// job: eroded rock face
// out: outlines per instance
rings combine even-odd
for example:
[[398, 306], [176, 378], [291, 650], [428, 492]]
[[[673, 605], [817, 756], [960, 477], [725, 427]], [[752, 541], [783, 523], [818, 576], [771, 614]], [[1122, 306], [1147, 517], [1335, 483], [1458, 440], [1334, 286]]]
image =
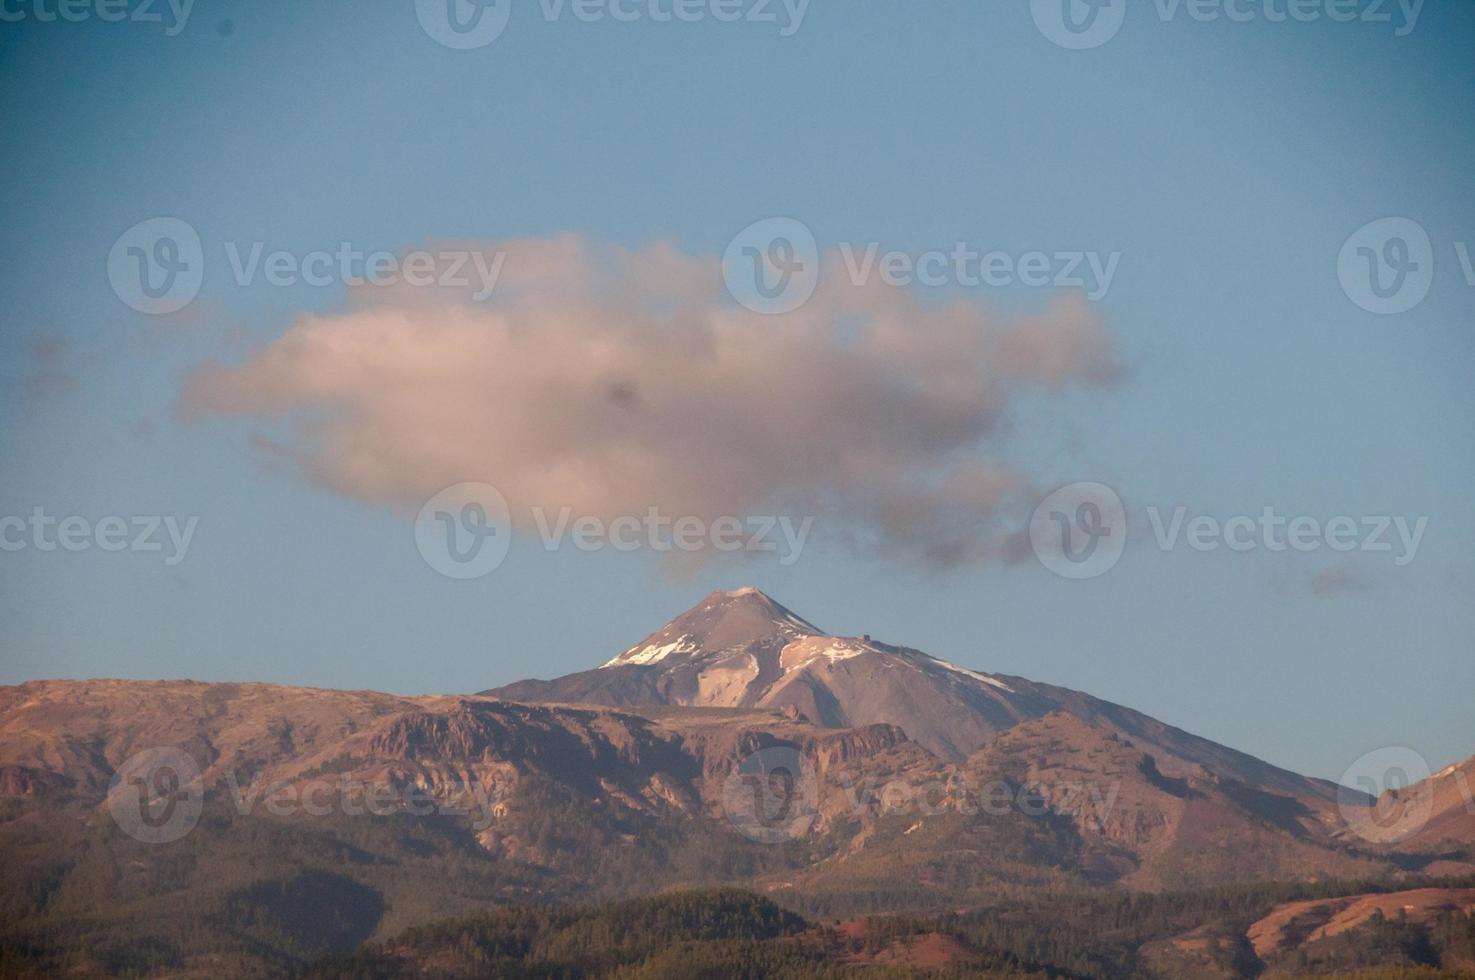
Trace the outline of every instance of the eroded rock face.
[[64, 774], [22, 765], [2, 765], [0, 769], [0, 796], [37, 798], [48, 797], [67, 791], [74, 785], [74, 780]]
[[[299, 792], [310, 786], [361, 794], [374, 787], [411, 788], [446, 808], [467, 814], [468, 840], [509, 859], [571, 870], [558, 842], [536, 828], [552, 806], [578, 822], [597, 814], [607, 838], [637, 848], [650, 828], [698, 821], [718, 835], [735, 829], [725, 794], [732, 780], [752, 775], [750, 760], [774, 749], [800, 760], [779, 804], [805, 806], [797, 833], [817, 841], [817, 870], [855, 859], [867, 868], [910, 865], [920, 852], [953, 862], [956, 832], [1038, 820], [1039, 858], [1051, 867], [1084, 867], [1100, 879], [1158, 888], [1171, 868], [1191, 867], [1196, 881], [1376, 873], [1371, 860], [1351, 856], [1312, 804], [1270, 783], [1252, 783], [1176, 752], [1173, 733], [1140, 726], [1147, 737], [1123, 734], [1113, 717], [1089, 721], [1064, 709], [1015, 724], [961, 763], [943, 759], [908, 737], [902, 726], [881, 723], [842, 728], [813, 725], [797, 710], [662, 707], [642, 709], [506, 702], [486, 697], [407, 697], [257, 685], [109, 682], [40, 682], [0, 691], [0, 792], [22, 810], [46, 805], [101, 809], [113, 774], [126, 759], [150, 747], [177, 747], [196, 762], [207, 794], [228, 801], [244, 787]], [[990, 786], [1004, 789], [1005, 808], [994, 815], [979, 808]], [[963, 859], [987, 868], [998, 855], [982, 845]]]
[[[793, 748], [823, 777], [893, 754], [901, 765], [932, 764], [935, 760], [894, 726], [876, 725], [854, 730], [826, 729], [771, 711], [668, 710], [653, 718], [618, 709], [509, 703], [482, 697], [413, 698], [259, 685], [130, 684], [125, 682], [40, 682], [9, 690], [0, 707], [0, 794], [17, 799], [67, 793], [84, 806], [101, 806], [115, 768], [129, 755], [145, 748], [180, 748], [199, 766], [207, 793], [285, 793], [316, 784], [359, 795], [370, 788], [415, 789], [430, 799], [462, 809], [487, 809], [495, 819], [516, 811], [532, 782], [555, 786], [590, 805], [649, 816], [720, 817], [722, 786], [747, 757], [775, 745]], [[530, 854], [527, 844], [498, 826], [477, 826], [477, 840], [504, 853]]]

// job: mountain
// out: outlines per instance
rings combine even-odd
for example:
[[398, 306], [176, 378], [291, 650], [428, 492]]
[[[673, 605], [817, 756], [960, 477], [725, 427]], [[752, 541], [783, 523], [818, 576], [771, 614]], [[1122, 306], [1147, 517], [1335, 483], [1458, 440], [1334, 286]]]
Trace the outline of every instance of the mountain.
[[1419, 831], [1416, 839], [1423, 844], [1431, 844], [1443, 841], [1466, 843], [1475, 843], [1475, 757], [1449, 766], [1429, 778], [1424, 787], [1415, 789], [1414, 795], [1426, 795], [1430, 802], [1427, 822]]
[[684, 614], [598, 668], [551, 681], [525, 681], [482, 693], [512, 700], [640, 706], [657, 705], [780, 708], [792, 707], [821, 726], [846, 727], [863, 718], [884, 718], [907, 729], [908, 735], [941, 757], [957, 761], [998, 731], [1049, 711], [1056, 705], [1032, 690], [1015, 691], [1006, 681], [959, 668], [916, 651], [871, 641], [868, 637], [832, 637], [755, 588], [728, 592], [714, 592]]
[[1333, 818], [1338, 789], [1330, 782], [1303, 777], [1168, 725], [1133, 710], [1070, 689], [963, 668], [912, 649], [861, 637], [831, 636], [755, 588], [712, 593], [658, 631], [598, 667], [553, 680], [525, 680], [481, 693], [514, 701], [636, 707], [662, 705], [792, 708], [821, 726], [840, 727], [880, 723], [895, 725], [942, 760], [959, 762], [1018, 724], [1060, 711], [1153, 749], [1157, 765], [1171, 778], [1187, 778], [1209, 773], [1294, 797], [1308, 819], [1326, 826]]
[[129, 759], [163, 748], [189, 757], [201, 795], [228, 798], [238, 811], [264, 808], [273, 791], [298, 800], [308, 784], [334, 796], [380, 785], [393, 791], [393, 805], [404, 810], [412, 791], [441, 806], [487, 807], [497, 819], [472, 822], [477, 844], [497, 854], [518, 854], [534, 863], [555, 864], [560, 856], [520, 833], [517, 821], [500, 819], [544, 786], [600, 808], [615, 820], [719, 814], [723, 781], [750, 755], [775, 744], [790, 747], [827, 773], [865, 761], [870, 771], [887, 771], [891, 755], [897, 768], [928, 768], [936, 761], [894, 726], [876, 725], [843, 730], [823, 728], [768, 710], [707, 711], [672, 709], [643, 715], [614, 709], [514, 703], [480, 697], [395, 695], [250, 684], [100, 680], [33, 682], [0, 690], [0, 787], [11, 800], [105, 808], [130, 787], [114, 777], [129, 770]]
[[[667, 709], [645, 712], [517, 704], [476, 697], [419, 697], [248, 684], [102, 680], [29, 682], [0, 692], [0, 975], [289, 976], [316, 959], [441, 918], [513, 903], [623, 898], [692, 882], [717, 883], [783, 875], [841, 856], [874, 816], [845, 804], [840, 788], [868, 778], [927, 773], [936, 760], [891, 725], [828, 730], [770, 711]], [[824, 804], [814, 795], [773, 841], [749, 832], [729, 788], [746, 759], [772, 748], [804, 760], [833, 791]], [[1019, 863], [998, 860], [986, 877]], [[163, 754], [169, 770], [143, 766]]]
[[[1043, 948], [1074, 950], [1051, 964], [1057, 975], [1116, 976], [1150, 955], [1166, 963], [1161, 975], [1197, 975], [1203, 962], [1256, 957], [1242, 916], [1285, 904], [1402, 888], [1475, 886], [1475, 807], [1467, 794], [1475, 759], [1403, 792], [1390, 809], [1411, 824], [1381, 838], [1348, 824], [1330, 783], [1299, 776], [1079, 691], [966, 669], [871, 637], [834, 637], [756, 590], [717, 593], [599, 668], [551, 681], [526, 681], [481, 695], [418, 696], [197, 681], [37, 681], [0, 689], [0, 964], [27, 964], [5, 975], [294, 975], [319, 961], [448, 917], [479, 914], [492, 907], [616, 899], [681, 887], [741, 886], [817, 921], [909, 910], [924, 916], [915, 943], [868, 923], [862, 944], [883, 963], [924, 950], [1009, 954], [989, 962], [1031, 964]], [[1152, 929], [1106, 942], [1078, 930], [1095, 915], [1152, 917]], [[1214, 918], [1225, 892], [1184, 900], [1201, 888], [1251, 888], [1231, 923]], [[1104, 913], [1107, 894], [1176, 893]], [[1314, 953], [1342, 963], [1365, 952], [1340, 938]], [[1008, 899], [1007, 924], [968, 912]], [[1041, 936], [1055, 914], [1072, 916], [1074, 932]], [[1459, 923], [1440, 918], [1426, 930], [1442, 943]], [[932, 917], [945, 913], [967, 919], [945, 934]], [[1301, 955], [1293, 942], [1266, 956]]]

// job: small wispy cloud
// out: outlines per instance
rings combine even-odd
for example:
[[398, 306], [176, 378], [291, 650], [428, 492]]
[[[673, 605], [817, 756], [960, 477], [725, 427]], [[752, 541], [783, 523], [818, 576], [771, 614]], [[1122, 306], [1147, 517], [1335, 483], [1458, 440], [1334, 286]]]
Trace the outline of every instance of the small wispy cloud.
[[1307, 587], [1312, 594], [1320, 596], [1328, 596], [1352, 592], [1364, 592], [1372, 589], [1374, 584], [1371, 578], [1352, 565], [1339, 565], [1320, 570], [1311, 575], [1307, 581]]
[[24, 405], [31, 407], [53, 398], [72, 394], [79, 389], [78, 357], [69, 341], [62, 336], [48, 335], [33, 338], [27, 346], [28, 362], [20, 384], [19, 392]]

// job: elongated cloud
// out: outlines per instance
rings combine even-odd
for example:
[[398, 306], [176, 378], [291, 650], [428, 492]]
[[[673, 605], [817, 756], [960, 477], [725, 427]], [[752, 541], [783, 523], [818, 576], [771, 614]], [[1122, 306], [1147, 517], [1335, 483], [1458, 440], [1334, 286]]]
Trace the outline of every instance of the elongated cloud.
[[473, 303], [464, 289], [363, 286], [343, 314], [305, 317], [238, 366], [208, 365], [189, 378], [180, 401], [184, 417], [240, 416], [271, 423], [257, 443], [312, 482], [361, 501], [412, 512], [437, 491], [456, 482], [481, 480], [502, 490], [517, 522], [529, 522], [532, 507], [610, 519], [658, 508], [663, 515], [814, 514], [816, 534], [940, 566], [991, 556], [1028, 513], [1029, 476], [987, 455], [980, 446], [1000, 440], [1018, 392], [1109, 384], [1119, 374], [1108, 334], [1084, 300], [1067, 296], [1038, 316], [1002, 321], [970, 301], [930, 307], [905, 290], [845, 280], [838, 257], [826, 257], [819, 290], [802, 308], [780, 317], [751, 313], [727, 297], [717, 259], [687, 256], [664, 244], [630, 252], [572, 236], [485, 246], [487, 258], [502, 254], [501, 276], [490, 301]]

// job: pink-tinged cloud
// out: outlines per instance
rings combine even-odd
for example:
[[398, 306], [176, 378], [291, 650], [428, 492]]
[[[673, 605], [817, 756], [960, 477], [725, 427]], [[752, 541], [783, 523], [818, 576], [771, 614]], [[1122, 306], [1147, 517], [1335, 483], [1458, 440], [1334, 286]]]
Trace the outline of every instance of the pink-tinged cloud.
[[302, 317], [282, 336], [236, 365], [209, 364], [187, 380], [180, 404], [184, 417], [237, 416], [274, 423], [278, 435], [255, 437], [276, 465], [285, 462], [306, 480], [367, 503], [412, 512], [443, 487], [465, 481], [490, 482], [508, 499], [515, 521], [529, 523], [533, 507], [610, 519], [658, 508], [663, 515], [816, 514], [815, 535], [939, 566], [996, 556], [1029, 514], [1031, 479], [983, 450], [1002, 441], [1020, 392], [1109, 385], [1120, 375], [1110, 338], [1085, 300], [1069, 295], [1039, 315], [1003, 321], [969, 300], [929, 307], [905, 290], [845, 282], [838, 257], [827, 257], [820, 289], [802, 308], [780, 317], [751, 313], [726, 297], [717, 259], [687, 256], [664, 244], [633, 252], [566, 237], [483, 246], [486, 255], [504, 255], [496, 291], [487, 302], [472, 303], [467, 289], [362, 286], [344, 314]]

